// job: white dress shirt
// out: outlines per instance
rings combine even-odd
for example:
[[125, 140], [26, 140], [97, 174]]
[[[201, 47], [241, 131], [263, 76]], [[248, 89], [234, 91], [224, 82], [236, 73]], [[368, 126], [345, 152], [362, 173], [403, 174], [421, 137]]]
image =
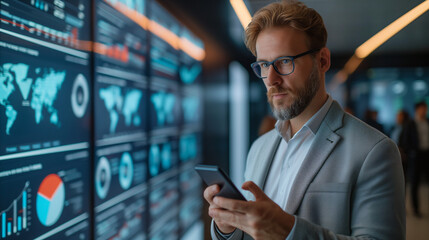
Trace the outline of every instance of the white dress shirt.
[[283, 138], [278, 148], [271, 166], [265, 186], [264, 192], [283, 209], [286, 209], [287, 200], [295, 178], [314, 140], [316, 134], [333, 101], [330, 95], [325, 103], [316, 114], [312, 116], [294, 136], [291, 136], [290, 121], [278, 121], [276, 124], [276, 130], [281, 137]]

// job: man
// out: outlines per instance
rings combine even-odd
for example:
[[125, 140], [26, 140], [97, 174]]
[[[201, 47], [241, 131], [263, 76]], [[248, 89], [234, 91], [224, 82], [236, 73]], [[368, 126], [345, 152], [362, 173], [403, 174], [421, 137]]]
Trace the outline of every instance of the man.
[[389, 138], [357, 119], [345, 113], [338, 104], [326, 93], [324, 80], [326, 71], [330, 68], [330, 53], [326, 46], [327, 35], [322, 19], [318, 13], [299, 2], [284, 2], [270, 4], [256, 13], [246, 30], [246, 44], [258, 60], [251, 66], [258, 77], [261, 77], [267, 89], [268, 100], [278, 121], [275, 129], [257, 139], [249, 151], [245, 174], [246, 181], [241, 188], [249, 191], [246, 197], [254, 201], [241, 201], [214, 196], [219, 192], [219, 186], [215, 185], [209, 186], [204, 192], [204, 197], [210, 203], [209, 214], [213, 219], [212, 226], [212, 238], [217, 239], [338, 239], [364, 238], [393, 240], [391, 239], [405, 239], [404, 182], [399, 153], [396, 146]]
[[405, 179], [407, 178], [408, 166], [414, 164], [417, 152], [418, 145], [417, 132], [416, 127], [414, 121], [410, 117], [406, 110], [402, 110], [397, 113], [396, 118], [396, 123], [391, 132], [391, 138], [397, 145], [400, 152], [402, 164], [404, 172]]
[[427, 113], [427, 106], [425, 102], [420, 102], [415, 105], [415, 116], [414, 127], [417, 134], [417, 145], [417, 156], [410, 161], [409, 175], [411, 183], [411, 195], [414, 214], [417, 217], [421, 217], [419, 206], [419, 188], [421, 180], [421, 173], [424, 176], [429, 177], [428, 169], [429, 167], [429, 123], [426, 117]]

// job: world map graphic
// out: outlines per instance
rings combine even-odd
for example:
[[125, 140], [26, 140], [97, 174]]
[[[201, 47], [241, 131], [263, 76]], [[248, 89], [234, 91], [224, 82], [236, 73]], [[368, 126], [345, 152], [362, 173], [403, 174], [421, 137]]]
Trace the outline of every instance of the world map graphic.
[[[19, 115], [14, 102], [10, 101], [11, 96], [15, 94], [21, 94], [23, 101], [29, 101], [29, 106], [34, 112], [34, 120], [36, 124], [40, 123], [47, 117], [50, 123], [57, 126], [60, 126], [58, 111], [54, 106], [58, 93], [62, 86], [66, 76], [66, 71], [58, 71], [52, 68], [35, 68], [23, 63], [5, 63], [0, 66], [0, 105], [5, 106], [6, 124], [6, 134], [10, 136], [10, 131], [16, 120]], [[43, 116], [46, 112], [48, 116]]]
[[110, 120], [110, 125], [109, 129], [110, 133], [114, 133], [117, 127], [120, 115], [124, 117], [126, 126], [141, 126], [141, 118], [138, 113], [138, 111], [143, 94], [141, 90], [135, 89], [128, 89], [123, 95], [121, 87], [117, 86], [110, 86], [99, 90], [99, 94], [100, 98], [104, 101], [105, 106], [109, 114]]

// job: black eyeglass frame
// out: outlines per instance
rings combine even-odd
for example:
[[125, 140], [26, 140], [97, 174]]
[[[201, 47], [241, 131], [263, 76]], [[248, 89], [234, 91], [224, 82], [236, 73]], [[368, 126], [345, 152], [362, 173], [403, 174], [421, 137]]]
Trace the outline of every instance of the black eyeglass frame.
[[[320, 49], [320, 48], [318, 49], [313, 49], [302, 53], [294, 56], [281, 56], [277, 58], [270, 62], [268, 61], [258, 61], [251, 64], [251, 67], [256, 76], [262, 79], [264, 79], [268, 77], [263, 77], [258, 74], [254, 67], [254, 66], [259, 64], [260, 63], [265, 63], [269, 64], [268, 67], [268, 69], [270, 65], [272, 65], [275, 71], [280, 75], [285, 76], [293, 73], [295, 68], [294, 60], [302, 56], [316, 52], [322, 49]], [[278, 59], [282, 59], [280, 58], [290, 58], [292, 62], [292, 66], [293, 66], [292, 70], [290, 73], [284, 74], [280, 73], [276, 66], [274, 64]]]

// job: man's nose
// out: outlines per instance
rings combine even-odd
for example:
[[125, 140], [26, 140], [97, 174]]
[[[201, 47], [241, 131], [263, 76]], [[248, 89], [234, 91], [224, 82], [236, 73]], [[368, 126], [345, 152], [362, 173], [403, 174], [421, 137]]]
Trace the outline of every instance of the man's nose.
[[273, 65], [271, 65], [268, 70], [267, 74], [267, 78], [266, 76], [265, 80], [268, 86], [278, 85], [280, 84], [282, 80], [281, 75], [280, 76], [276, 70], [275, 70]]

